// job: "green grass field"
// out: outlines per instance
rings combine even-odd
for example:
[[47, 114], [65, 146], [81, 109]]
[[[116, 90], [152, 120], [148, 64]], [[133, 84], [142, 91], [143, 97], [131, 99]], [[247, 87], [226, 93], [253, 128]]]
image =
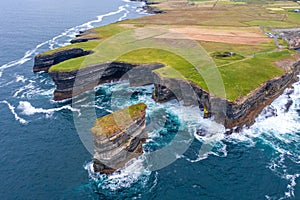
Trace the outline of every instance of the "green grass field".
[[[231, 1], [227, 0], [219, 1], [214, 7], [215, 1], [206, 0], [208, 1], [193, 0], [193, 5], [189, 5], [183, 1], [164, 1], [160, 0], [161, 4], [155, 5], [159, 8], [168, 10], [165, 14], [149, 16], [137, 19], [128, 20], [105, 26], [93, 29], [89, 36], [94, 37], [99, 37], [100, 39], [87, 42], [74, 44], [70, 45], [44, 53], [45, 54], [51, 54], [57, 51], [77, 47], [86, 50], [93, 50], [94, 54], [65, 61], [51, 67], [50, 72], [56, 71], [61, 72], [72, 71], [92, 65], [115, 60], [108, 60], [104, 54], [112, 53], [122, 47], [117, 44], [105, 46], [105, 52], [97, 46], [104, 44], [107, 39], [124, 31], [131, 30], [141, 27], [172, 29], [176, 28], [182, 30], [186, 28], [194, 28], [191, 36], [203, 47], [214, 62], [223, 80], [226, 92], [226, 98], [232, 101], [244, 96], [266, 81], [277, 76], [283, 75], [283, 70], [275, 65], [274, 62], [291, 57], [291, 51], [287, 50], [278, 50], [273, 40], [268, 38], [260, 31], [259, 26], [266, 30], [270, 27], [300, 27], [300, 14], [292, 12], [292, 8], [300, 7], [298, 3], [290, 1], [273, 1], [269, 0], [261, 1], [250, 0], [244, 1]], [[194, 71], [196, 67], [178, 55], [161, 49], [144, 48], [134, 51], [128, 52], [115, 59], [117, 61], [139, 64], [144, 64], [158, 62], [164, 64], [166, 67], [154, 71], [161, 76], [169, 78], [184, 78], [197, 84], [202, 88], [207, 90], [207, 86], [202, 76], [206, 76], [206, 73], [201, 75]], [[225, 57], [217, 56], [223, 52], [232, 52], [233, 56]], [[222, 37], [227, 37], [227, 41], [222, 41]], [[249, 38], [254, 41], [246, 43]], [[233, 41], [228, 43], [228, 38]], [[281, 39], [280, 44], [285, 44]], [[261, 42], [262, 39], [267, 41]]]

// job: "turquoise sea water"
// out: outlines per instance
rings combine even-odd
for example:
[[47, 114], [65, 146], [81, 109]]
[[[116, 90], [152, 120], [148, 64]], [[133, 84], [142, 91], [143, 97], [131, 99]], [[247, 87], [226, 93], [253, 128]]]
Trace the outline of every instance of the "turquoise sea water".
[[[211, 120], [200, 120], [194, 107], [181, 107], [178, 102], [170, 102], [162, 104], [157, 104], [151, 100], [152, 86], [133, 88], [126, 82], [103, 85], [97, 89], [95, 101], [91, 104], [81, 104], [79, 108], [74, 108], [69, 101], [57, 103], [51, 100], [54, 86], [48, 75], [43, 73], [33, 74], [32, 69], [34, 55], [65, 44], [81, 30], [129, 18], [144, 16], [139, 7], [141, 3], [101, 0], [78, 1], [38, 0], [13, 0], [0, 2], [1, 11], [0, 16], [0, 40], [1, 44], [0, 63], [0, 153], [1, 164], [0, 169], [0, 199], [225, 199], [300, 199], [300, 82], [295, 83], [293, 93], [288, 95], [288, 91], [280, 97], [259, 116], [256, 123], [249, 129], [245, 129], [241, 133], [227, 136], [217, 132], [212, 136], [208, 135], [201, 137], [195, 134], [195, 128], [199, 126], [204, 130], [208, 127], [218, 127]], [[149, 138], [143, 148], [147, 154], [166, 147], [176, 136], [181, 129], [188, 130], [193, 140], [187, 151], [182, 155], [177, 155], [177, 160], [161, 169], [152, 172], [142, 164], [148, 157], [141, 157], [133, 161], [112, 176], [99, 175], [92, 172], [91, 165], [92, 155], [87, 151], [78, 134], [75, 118], [82, 116], [89, 118], [89, 113], [84, 114], [84, 109], [94, 108], [98, 116], [106, 115], [112, 111], [141, 101], [148, 103], [147, 117], [148, 126], [156, 119], [163, 121], [157, 128], [150, 129]], [[285, 113], [284, 106], [290, 100], [294, 101], [289, 111]], [[130, 94], [130, 101], [126, 98]], [[276, 112], [276, 116], [270, 114]]]

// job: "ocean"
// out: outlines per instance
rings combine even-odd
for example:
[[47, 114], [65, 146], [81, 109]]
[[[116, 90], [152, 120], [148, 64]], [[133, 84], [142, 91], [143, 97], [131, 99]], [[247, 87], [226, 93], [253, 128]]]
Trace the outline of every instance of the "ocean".
[[[222, 133], [223, 129], [210, 120], [200, 118], [193, 107], [183, 107], [176, 101], [159, 104], [153, 101], [151, 97], [153, 86], [137, 87], [130, 87], [127, 81], [105, 84], [95, 89], [96, 98], [91, 104], [81, 104], [76, 109], [70, 101], [58, 102], [52, 101], [52, 95], [55, 87], [47, 73], [32, 73], [34, 55], [65, 45], [80, 31], [130, 18], [141, 17], [147, 15], [139, 8], [144, 4], [140, 2], [97, 0], [67, 0], [63, 1], [53, 0], [12, 0], [0, 2], [1, 11], [0, 16], [0, 41], [1, 45], [0, 62], [0, 160], [0, 199], [150, 199], [188, 199], [222, 199], [226, 200], [245, 199], [300, 199], [300, 82], [294, 83], [294, 90], [289, 89], [262, 112], [252, 127], [228, 136]], [[89, 120], [89, 113], [84, 113], [87, 108], [95, 109], [98, 117], [138, 102], [144, 102], [148, 105], [147, 112], [148, 127], [156, 121], [157, 127], [149, 131], [149, 138], [143, 148], [147, 155], [170, 146], [181, 130], [187, 130], [190, 137], [180, 140], [179, 146], [187, 145], [187, 150], [181, 154], [176, 155], [174, 162], [166, 163], [157, 170], [151, 171], [144, 164], [148, 156], [142, 156], [134, 160], [111, 176], [96, 174], [92, 171], [91, 162], [93, 157], [84, 146], [79, 133], [78, 119], [84, 117]], [[199, 136], [194, 131], [199, 127], [204, 130], [211, 126], [216, 128], [213, 135]], [[294, 102], [289, 110], [285, 112], [285, 104], [289, 101]], [[125, 98], [130, 93], [131, 99]]]

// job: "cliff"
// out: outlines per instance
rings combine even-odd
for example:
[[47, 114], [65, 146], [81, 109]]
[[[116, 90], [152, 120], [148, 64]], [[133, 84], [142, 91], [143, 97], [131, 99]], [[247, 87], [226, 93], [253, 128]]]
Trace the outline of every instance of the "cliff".
[[[214, 1], [208, 1], [203, 6], [201, 2], [175, 1], [158, 1], [158, 3], [146, 1], [147, 7], [164, 10], [163, 14], [150, 16], [120, 22], [82, 32], [71, 41], [71, 45], [36, 56], [35, 60], [34, 71], [48, 71], [56, 86], [54, 94], [54, 100], [62, 100], [70, 98], [92, 89], [100, 84], [113, 81], [126, 80], [130, 81], [131, 86], [138, 86], [154, 84], [153, 98], [158, 102], [168, 101], [175, 98], [184, 102], [185, 105], [195, 105], [203, 109], [203, 117], [207, 118], [211, 117], [219, 123], [224, 124], [229, 131], [236, 130], [245, 125], [250, 126], [265, 106], [269, 104], [294, 82], [298, 80], [299, 68], [299, 59], [295, 59], [295, 51], [287, 50], [278, 50], [273, 40], [262, 33], [258, 25], [273, 21], [281, 27], [299, 26], [292, 18], [288, 16], [289, 12], [285, 11], [287, 17], [284, 23], [281, 19], [282, 12], [271, 12], [263, 6], [252, 4], [239, 5], [231, 4], [220, 4], [216, 5]], [[137, 38], [147, 38], [146, 30], [161, 29], [159, 28], [181, 33], [176, 35], [164, 34], [153, 38], [172, 45], [181, 44], [180, 48], [184, 49], [186, 53], [196, 56], [190, 48], [184, 48], [181, 42], [186, 39], [193, 40], [196, 44], [200, 44], [207, 52], [207, 61], [212, 61], [220, 72], [227, 97], [217, 97], [205, 90], [206, 86], [203, 76], [208, 75], [196, 73], [195, 67], [188, 61], [162, 49], [151, 49], [143, 48], [136, 51], [126, 53], [113, 62], [109, 62], [109, 59], [100, 59], [103, 53], [96, 46], [128, 30], [133, 31]], [[299, 47], [300, 29], [293, 29], [272, 29], [282, 37], [275, 40], [280, 44], [284, 43], [282, 39], [287, 41], [290, 49], [295, 49]], [[121, 47], [126, 44], [119, 41], [105, 47], [110, 51]], [[91, 62], [83, 62], [84, 59], [72, 59], [86, 55]], [[176, 76], [172, 71], [173, 69], [183, 76]], [[230, 52], [225, 56], [218, 56], [223, 52]], [[294, 58], [287, 62], [283, 62], [288, 58]], [[210, 4], [213, 9], [206, 9]], [[262, 18], [257, 12], [264, 14]], [[241, 13], [248, 13], [247, 17]], [[284, 2], [281, 6], [284, 11]]]
[[89, 51], [84, 51], [83, 49], [79, 48], [70, 48], [72, 49], [68, 49], [55, 52], [52, 54], [41, 54], [36, 56], [34, 60], [34, 64], [33, 71], [35, 72], [39, 72], [43, 71], [48, 72], [49, 68], [54, 65], [70, 59], [88, 55], [89, 54], [93, 52]]
[[130, 159], [136, 158], [143, 153], [142, 146], [146, 139], [147, 135], [144, 131], [146, 124], [146, 104], [140, 103], [117, 111], [109, 115], [103, 117], [96, 120], [95, 124], [91, 131], [93, 135], [94, 145], [94, 171], [107, 174], [111, 174], [118, 169], [122, 168]]
[[[172, 99], [177, 99], [184, 102], [186, 106], [192, 105], [194, 106], [198, 106], [203, 109], [204, 118], [208, 118], [213, 117], [215, 121], [224, 125], [228, 130], [227, 134], [233, 131], [237, 131], [245, 125], [249, 127], [255, 122], [255, 118], [260, 114], [265, 107], [273, 102], [277, 97], [281, 95], [286, 88], [290, 87], [295, 82], [299, 81], [300, 65], [300, 59], [299, 55], [297, 59], [289, 59], [278, 63], [279, 67], [284, 68], [285, 72], [283, 76], [274, 78], [267, 81], [246, 96], [238, 99], [232, 102], [225, 99], [212, 96], [206, 91], [201, 88], [197, 85], [191, 82], [178, 79], [174, 79], [164, 78], [155, 74], [155, 89], [152, 97], [157, 101], [160, 102], [168, 101]], [[197, 94], [197, 102], [191, 94], [193, 93]], [[193, 90], [188, 93], [187, 90]]]
[[82, 69], [74, 71], [68, 72], [50, 72], [49, 74], [54, 82], [56, 86], [54, 93], [54, 100], [58, 101], [74, 97], [84, 92], [92, 89], [101, 83], [105, 83], [109, 82], [122, 80], [129, 79], [132, 86], [145, 85], [153, 83], [152, 76], [148, 76], [152, 73], [152, 70], [162, 67], [164, 65], [160, 64], [136, 65], [127, 63], [119, 62], [114, 62], [110, 63], [106, 63], [95, 65]]

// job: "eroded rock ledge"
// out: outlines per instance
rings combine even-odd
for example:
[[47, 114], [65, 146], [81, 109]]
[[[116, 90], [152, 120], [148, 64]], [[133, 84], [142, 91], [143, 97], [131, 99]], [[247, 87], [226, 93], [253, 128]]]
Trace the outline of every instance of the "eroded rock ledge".
[[140, 103], [115, 112], [109, 115], [103, 117], [96, 120], [95, 126], [91, 130], [93, 135], [94, 145], [94, 159], [93, 163], [94, 171], [107, 174], [111, 174], [118, 169], [122, 168], [130, 159], [136, 158], [143, 153], [142, 145], [146, 142], [147, 135], [144, 130], [146, 126], [146, 104]]
[[34, 60], [34, 64], [33, 71], [36, 72], [42, 72], [40, 71], [48, 72], [48, 71], [51, 66], [70, 59], [88, 55], [89, 54], [93, 52], [89, 51], [84, 51], [83, 49], [79, 48], [72, 48], [70, 49], [69, 49], [58, 51], [52, 54], [41, 54], [36, 56]]
[[104, 83], [122, 80], [129, 79], [132, 86], [140, 86], [149, 84], [153, 83], [153, 79], [151, 75], [153, 69], [157, 69], [164, 66], [161, 64], [137, 65], [127, 63], [119, 62], [114, 62], [110, 63], [105, 63], [84, 68], [79, 70], [68, 72], [50, 72], [49, 74], [53, 80], [56, 86], [56, 90], [54, 92], [54, 100], [58, 101], [63, 100], [74, 97], [84, 92], [92, 89], [98, 85]]

